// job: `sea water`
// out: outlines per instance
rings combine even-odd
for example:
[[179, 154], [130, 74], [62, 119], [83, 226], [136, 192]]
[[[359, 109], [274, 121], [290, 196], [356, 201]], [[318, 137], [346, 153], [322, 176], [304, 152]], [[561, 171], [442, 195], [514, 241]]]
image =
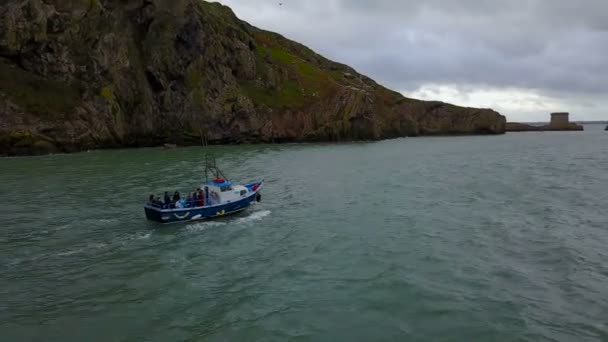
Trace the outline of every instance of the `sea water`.
[[365, 143], [211, 147], [228, 177], [243, 182], [266, 178], [262, 201], [236, 217], [163, 227], [145, 220], [142, 204], [151, 193], [194, 191], [202, 177], [203, 154], [200, 148], [118, 150], [0, 160], [0, 333], [2, 341], [170, 341], [193, 340], [228, 341], [401, 341], [408, 340], [505, 341], [521, 340], [608, 341], [608, 134], [599, 126], [589, 126], [586, 132], [517, 133], [498, 136], [411, 138]]

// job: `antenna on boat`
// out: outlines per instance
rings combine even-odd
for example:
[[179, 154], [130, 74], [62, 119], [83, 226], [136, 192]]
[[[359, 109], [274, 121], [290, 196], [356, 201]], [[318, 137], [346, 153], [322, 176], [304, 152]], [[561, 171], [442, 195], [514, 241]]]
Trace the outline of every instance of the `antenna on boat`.
[[216, 160], [214, 155], [209, 154], [208, 144], [209, 146], [207, 135], [203, 135], [202, 127], [200, 132], [201, 138], [201, 142], [203, 149], [205, 152], [205, 166], [204, 170], [205, 176], [205, 183], [209, 182], [209, 178], [210, 174], [214, 179], [227, 179], [221, 170], [217, 167]]

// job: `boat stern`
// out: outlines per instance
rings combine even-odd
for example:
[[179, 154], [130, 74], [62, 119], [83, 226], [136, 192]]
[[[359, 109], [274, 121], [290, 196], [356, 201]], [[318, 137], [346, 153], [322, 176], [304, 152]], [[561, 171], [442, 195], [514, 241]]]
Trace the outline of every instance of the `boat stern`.
[[148, 220], [157, 222], [161, 223], [165, 222], [162, 219], [162, 213], [160, 208], [156, 208], [148, 206], [145, 206], [144, 209], [146, 217]]

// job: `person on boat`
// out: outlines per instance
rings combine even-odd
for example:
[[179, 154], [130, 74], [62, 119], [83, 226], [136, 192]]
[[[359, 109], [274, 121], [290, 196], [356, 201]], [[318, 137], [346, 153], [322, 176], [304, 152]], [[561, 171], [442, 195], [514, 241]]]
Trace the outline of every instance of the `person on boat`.
[[179, 200], [177, 201], [176, 201], [174, 206], [175, 206], [176, 209], [180, 209], [183, 208], [182, 202]]
[[171, 201], [171, 197], [169, 196], [168, 192], [165, 192], [164, 197], [164, 204], [166, 205], [170, 205]]
[[148, 205], [155, 206], [153, 207], [158, 207], [159, 205], [157, 201], [156, 202], [156, 198], [152, 193], [149, 197], [148, 201]]
[[188, 193], [186, 200], [186, 208], [194, 207], [193, 197], [192, 193]]
[[157, 198], [153, 195], [150, 195], [149, 197], [148, 204], [155, 207], [160, 207], [160, 204], [158, 200], [157, 202]]
[[175, 191], [173, 198], [175, 202], [179, 201], [181, 199], [180, 196], [179, 192], [177, 191]]
[[204, 207], [205, 203], [204, 199], [204, 195], [201, 189], [200, 191], [200, 188], [197, 194], [196, 205], [198, 207]]
[[212, 200], [212, 203], [217, 204], [219, 203], [219, 196], [217, 192], [213, 191], [211, 191], [211, 196], [210, 196]]

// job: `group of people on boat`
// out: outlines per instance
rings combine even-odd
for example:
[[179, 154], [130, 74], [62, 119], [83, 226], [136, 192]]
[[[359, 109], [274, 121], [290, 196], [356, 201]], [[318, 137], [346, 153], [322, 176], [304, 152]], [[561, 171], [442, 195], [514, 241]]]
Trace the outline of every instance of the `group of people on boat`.
[[218, 195], [213, 190], [210, 195], [208, 189], [203, 190], [199, 188], [194, 192], [190, 192], [184, 199], [177, 190], [171, 197], [168, 192], [165, 192], [162, 202], [159, 196], [151, 195], [149, 197], [148, 204], [163, 209], [175, 209], [192, 208], [203, 207], [207, 205], [211, 205], [212, 200], [218, 200]]

